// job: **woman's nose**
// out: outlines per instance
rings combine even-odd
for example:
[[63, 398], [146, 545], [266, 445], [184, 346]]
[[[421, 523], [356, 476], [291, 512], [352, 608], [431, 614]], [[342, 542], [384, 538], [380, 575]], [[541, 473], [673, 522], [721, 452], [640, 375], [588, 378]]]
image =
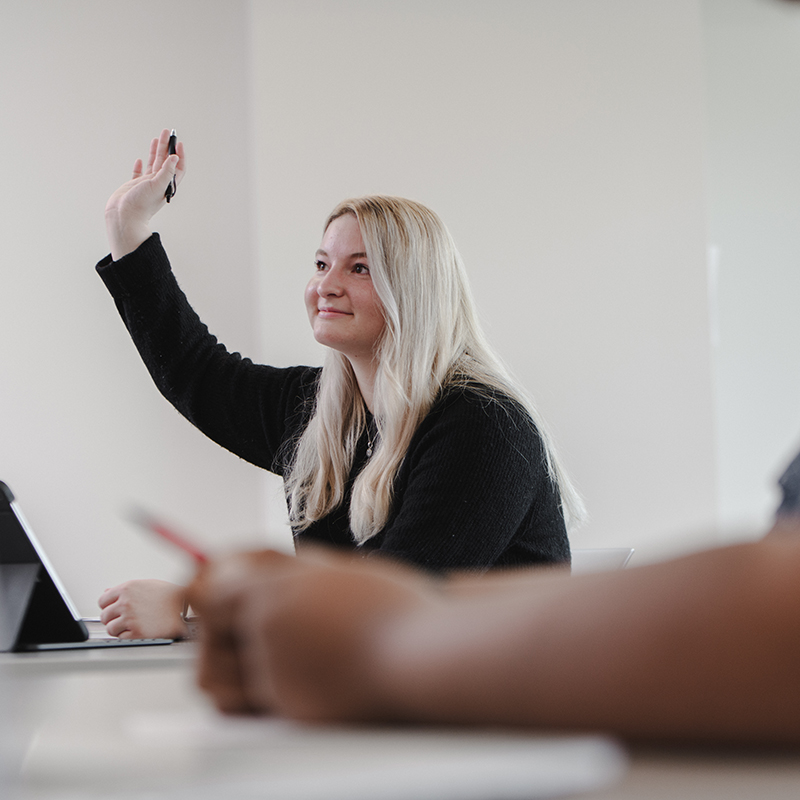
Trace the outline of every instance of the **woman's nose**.
[[317, 286], [317, 290], [320, 296], [333, 295], [337, 295], [341, 294], [341, 281], [337, 270], [329, 269], [324, 274], [319, 281]]

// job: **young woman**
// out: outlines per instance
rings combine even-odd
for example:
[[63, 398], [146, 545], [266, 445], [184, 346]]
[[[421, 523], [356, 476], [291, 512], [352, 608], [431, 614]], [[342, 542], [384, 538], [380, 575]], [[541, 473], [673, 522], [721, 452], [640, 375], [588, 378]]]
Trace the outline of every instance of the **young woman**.
[[[304, 299], [315, 339], [329, 349], [324, 367], [276, 368], [254, 364], [220, 345], [192, 310], [177, 283], [157, 234], [150, 234], [149, 219], [163, 206], [166, 187], [183, 176], [185, 157], [181, 143], [175, 155], [167, 155], [168, 130], [152, 142], [147, 169], [137, 160], [132, 178], [110, 197], [105, 214], [112, 253], [97, 266], [158, 388], [177, 409], [211, 438], [246, 460], [284, 477], [290, 519], [298, 547], [311, 541], [392, 557], [436, 572], [569, 562], [566, 522], [581, 515], [581, 503], [564, 474], [533, 407], [493, 355], [479, 327], [463, 266], [448, 231], [432, 210], [403, 198], [376, 196], [342, 202], [328, 217]], [[133, 581], [101, 596], [102, 618], [113, 636], [175, 635], [182, 631], [183, 588], [160, 582]]]

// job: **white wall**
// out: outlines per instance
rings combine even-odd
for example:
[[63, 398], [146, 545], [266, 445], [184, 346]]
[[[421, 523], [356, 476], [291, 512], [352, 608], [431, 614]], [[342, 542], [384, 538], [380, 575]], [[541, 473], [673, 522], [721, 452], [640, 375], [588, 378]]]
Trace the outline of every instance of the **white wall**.
[[643, 3], [639, 0], [501, 0], [492, 3], [419, 0], [393, 3], [253, 1], [254, 103], [258, 165], [260, 260], [265, 339], [282, 362], [319, 359], [300, 308], [301, 292], [326, 213], [344, 196], [375, 192], [409, 196], [433, 206], [449, 225], [463, 253], [490, 338], [539, 402], [586, 500], [592, 520], [574, 539], [575, 545], [636, 545], [640, 559], [711, 541], [713, 533], [683, 538], [685, 530], [708, 529], [714, 517], [714, 454], [706, 282], [704, 175], [705, 97], [699, 9], [696, 2]]
[[95, 599], [104, 588], [131, 577], [183, 578], [186, 564], [160, 544], [150, 542], [121, 518], [121, 511], [133, 501], [147, 504], [202, 536], [253, 538], [261, 526], [261, 484], [257, 473], [200, 436], [159, 397], [140, 363], [111, 300], [92, 267], [107, 252], [102, 213], [108, 195], [128, 177], [135, 157], [146, 156], [151, 136], [172, 125], [191, 143], [192, 167], [175, 200], [157, 222], [184, 283], [207, 319], [233, 347], [254, 351], [257, 322], [253, 297], [251, 185], [246, 167], [225, 171], [232, 131], [249, 128], [244, 4], [187, 1], [119, 3], [5, 0], [0, 9], [0, 150], [5, 155], [0, 195], [1, 278], [0, 283], [0, 478], [12, 487], [82, 613], [96, 613]]
[[0, 7], [0, 143], [6, 156], [0, 203], [0, 235], [4, 256], [0, 289], [0, 478], [12, 485], [84, 614], [103, 587], [132, 576], [182, 577], [185, 564], [123, 523], [119, 509], [131, 499], [148, 503], [218, 546], [255, 540], [279, 526], [284, 511], [275, 485], [192, 430], [154, 391], [92, 266], [107, 251], [101, 216], [105, 201], [161, 126], [175, 126], [188, 146], [190, 169], [177, 197], [157, 221], [181, 280], [199, 311], [228, 346], [282, 364], [321, 361], [302, 310], [302, 293], [325, 214], [343, 196], [372, 192], [400, 193], [428, 203], [443, 216], [461, 246], [490, 339], [540, 403], [589, 506], [591, 521], [575, 536], [574, 545], [633, 545], [641, 561], [719, 540], [713, 530], [716, 496], [714, 405], [706, 280], [705, 71], [699, 0], [544, 0], [359, 2], [147, 0], [129, 3], [6, 0]]
[[800, 270], [797, 263], [800, 258], [800, 157], [797, 145], [800, 126], [800, 4], [778, 0], [703, 0], [709, 70], [710, 241], [718, 252], [718, 341], [715, 360], [717, 397], [718, 475], [721, 521], [726, 525], [762, 526], [769, 523], [777, 501], [775, 479], [800, 445], [800, 370], [797, 363], [797, 343], [800, 339]]

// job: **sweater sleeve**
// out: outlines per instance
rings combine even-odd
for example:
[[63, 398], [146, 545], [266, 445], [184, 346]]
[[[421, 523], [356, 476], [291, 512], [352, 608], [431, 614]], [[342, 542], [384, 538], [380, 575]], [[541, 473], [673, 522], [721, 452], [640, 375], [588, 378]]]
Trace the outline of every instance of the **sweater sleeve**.
[[282, 449], [307, 411], [307, 398], [312, 397], [318, 370], [304, 367], [281, 369], [256, 364], [237, 353], [228, 351], [208, 330], [191, 307], [175, 279], [158, 234], [154, 234], [135, 251], [114, 262], [108, 256], [97, 265], [97, 271], [115, 300], [117, 308], [140, 354], [158, 389], [179, 412], [214, 441], [255, 465], [282, 474]]
[[547, 472], [543, 442], [527, 413], [512, 401], [481, 398], [470, 392], [458, 392], [428, 415], [415, 435], [396, 482], [395, 513], [376, 541], [378, 552], [436, 571], [520, 566], [539, 563], [569, 563], [570, 551], [558, 490]]

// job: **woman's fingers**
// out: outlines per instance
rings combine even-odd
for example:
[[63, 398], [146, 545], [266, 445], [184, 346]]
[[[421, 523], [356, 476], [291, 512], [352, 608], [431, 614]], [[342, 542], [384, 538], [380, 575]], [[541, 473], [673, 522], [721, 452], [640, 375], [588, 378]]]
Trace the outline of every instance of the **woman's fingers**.
[[99, 616], [100, 621], [106, 626], [113, 620], [119, 617], [119, 613], [115, 606], [113, 605], [104, 608]]
[[149, 154], [147, 174], [159, 172], [168, 156], [168, 148], [170, 133], [169, 129], [163, 129], [158, 137], [152, 140]]
[[175, 154], [169, 154], [170, 131], [164, 128], [159, 137], [152, 140], [146, 168], [142, 170], [143, 162], [138, 158], [134, 165], [132, 178], [116, 190], [108, 200], [105, 211], [106, 227], [112, 258], [116, 261], [135, 250], [151, 235], [150, 220], [166, 203], [166, 189], [174, 179], [176, 184], [181, 181], [185, 170], [184, 149], [182, 143], [177, 144]]
[[163, 162], [159, 170], [154, 177], [156, 184], [162, 193], [166, 191], [167, 187], [176, 175], [179, 162], [179, 157], [176, 155], [171, 155]]
[[[170, 159], [169, 148], [169, 142], [171, 131], [167, 129], [163, 129], [159, 137], [152, 139], [150, 147], [146, 169], [142, 172], [141, 167], [142, 161], [137, 159], [138, 169], [134, 166], [134, 179], [143, 175], [153, 175], [159, 173]], [[178, 142], [176, 146], [176, 152], [174, 160], [174, 166], [170, 166], [170, 181], [174, 174], [177, 184], [181, 181], [185, 171], [185, 157], [184, 146], [182, 142]]]
[[156, 160], [159, 138], [154, 138], [151, 140], [148, 158], [147, 167], [145, 174], [151, 174], [154, 170], [154, 165]]
[[179, 185], [185, 172], [186, 166], [184, 148], [183, 142], [178, 141], [176, 148], [176, 152], [178, 159], [175, 172], [176, 181]]
[[126, 622], [121, 617], [117, 617], [106, 624], [106, 631], [111, 636], [121, 638], [132, 638]]
[[98, 604], [101, 609], [105, 609], [106, 608], [118, 600], [120, 593], [121, 586], [117, 586], [105, 590], [98, 600]]

